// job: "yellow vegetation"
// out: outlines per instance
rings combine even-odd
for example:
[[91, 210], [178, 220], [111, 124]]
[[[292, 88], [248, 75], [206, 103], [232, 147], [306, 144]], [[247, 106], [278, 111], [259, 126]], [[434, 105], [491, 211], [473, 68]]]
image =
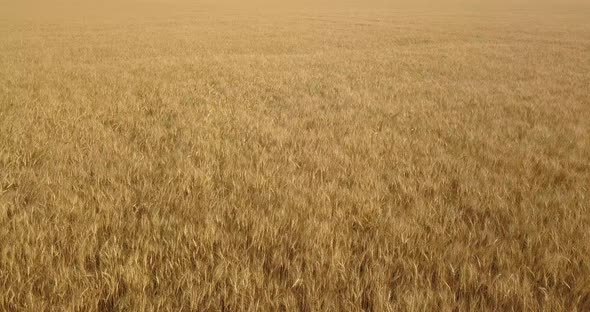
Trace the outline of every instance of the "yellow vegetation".
[[412, 7], [387, 3], [280, 7], [279, 2], [247, 6], [136, 1], [77, 7], [63, 2], [53, 5], [26, 1], [0, 14], [0, 311], [140, 311], [144, 310], [381, 311], [590, 311], [590, 12], [580, 5], [488, 7], [461, 4]]

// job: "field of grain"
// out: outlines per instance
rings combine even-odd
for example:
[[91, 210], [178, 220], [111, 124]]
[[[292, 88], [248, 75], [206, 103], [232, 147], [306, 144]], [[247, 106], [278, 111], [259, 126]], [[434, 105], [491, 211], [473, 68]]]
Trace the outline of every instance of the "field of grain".
[[174, 2], [128, 2], [81, 6], [27, 2], [0, 13], [0, 311], [590, 311], [590, 11], [580, 5], [492, 7], [425, 5], [413, 8], [399, 4], [294, 6], [266, 5], [237, 6]]

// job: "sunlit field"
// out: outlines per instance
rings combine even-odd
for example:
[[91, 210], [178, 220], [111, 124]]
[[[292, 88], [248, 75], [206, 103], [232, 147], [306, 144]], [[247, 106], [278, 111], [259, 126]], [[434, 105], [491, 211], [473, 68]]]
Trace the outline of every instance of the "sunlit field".
[[558, 2], [474, 5], [463, 2], [412, 5], [399, 3], [295, 5], [256, 2], [236, 4], [128, 1], [123, 4], [80, 4], [31, 1], [0, 7], [0, 311], [590, 311], [590, 11], [586, 5]]

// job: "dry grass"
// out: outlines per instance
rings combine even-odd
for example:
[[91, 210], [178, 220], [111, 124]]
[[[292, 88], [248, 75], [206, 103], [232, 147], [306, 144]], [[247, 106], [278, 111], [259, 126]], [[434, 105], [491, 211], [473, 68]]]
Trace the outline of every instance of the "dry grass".
[[98, 10], [70, 16], [39, 12], [32, 20], [7, 13], [0, 21], [0, 311], [172, 310], [435, 311], [590, 311], [590, 12], [579, 9], [553, 11], [478, 10], [296, 9], [277, 11], [214, 10], [178, 3], [174, 6], [150, 4], [105, 15]]

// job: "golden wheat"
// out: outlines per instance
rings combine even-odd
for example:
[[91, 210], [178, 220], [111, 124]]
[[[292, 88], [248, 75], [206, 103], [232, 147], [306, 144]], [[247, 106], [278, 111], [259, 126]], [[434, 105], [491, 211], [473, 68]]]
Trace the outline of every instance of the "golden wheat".
[[90, 7], [27, 2], [1, 14], [0, 27], [0, 311], [16, 311], [295, 310], [308, 311], [589, 311], [590, 299], [590, 13], [581, 6], [524, 6], [525, 10], [444, 5], [415, 7], [385, 4], [340, 6], [334, 3], [316, 7], [242, 6], [236, 9], [210, 4], [132, 2]]

